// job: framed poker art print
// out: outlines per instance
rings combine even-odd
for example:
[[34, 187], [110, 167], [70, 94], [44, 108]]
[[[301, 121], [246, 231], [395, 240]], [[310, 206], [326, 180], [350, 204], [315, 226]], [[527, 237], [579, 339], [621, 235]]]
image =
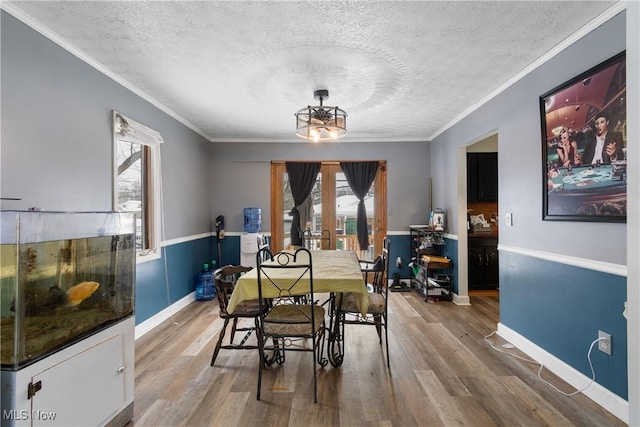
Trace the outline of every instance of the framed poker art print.
[[540, 96], [540, 106], [542, 141], [543, 220], [589, 221], [598, 222], [626, 222], [627, 200], [626, 150], [627, 144], [626, 119], [626, 94], [625, 53], [624, 51]]

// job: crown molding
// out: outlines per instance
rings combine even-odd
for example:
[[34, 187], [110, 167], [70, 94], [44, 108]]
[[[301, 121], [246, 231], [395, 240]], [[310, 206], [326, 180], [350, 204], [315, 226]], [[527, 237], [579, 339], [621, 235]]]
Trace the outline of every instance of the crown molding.
[[431, 141], [494, 98], [511, 86], [554, 57], [562, 51], [622, 11], [626, 9], [626, 1], [620, 1], [595, 18], [583, 27], [561, 42], [552, 49], [530, 64], [506, 82], [468, 108], [450, 122], [429, 137], [427, 141]]
[[58, 45], [79, 59], [114, 81], [121, 85], [133, 93], [192, 130], [209, 141], [212, 139], [203, 131], [150, 95], [115, 73], [59, 35], [24, 12], [13, 4], [5, 2], [0, 2], [0, 9], [4, 10], [11, 15], [54, 43]]

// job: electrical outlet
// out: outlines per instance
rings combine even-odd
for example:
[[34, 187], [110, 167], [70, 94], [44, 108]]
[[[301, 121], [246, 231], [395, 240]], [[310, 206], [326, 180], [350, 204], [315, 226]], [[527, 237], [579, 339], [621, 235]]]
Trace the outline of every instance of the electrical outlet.
[[602, 331], [598, 331], [598, 338], [600, 339], [598, 342], [598, 349], [603, 352], [609, 355], [611, 355], [612, 347], [612, 342], [611, 335], [607, 333]]

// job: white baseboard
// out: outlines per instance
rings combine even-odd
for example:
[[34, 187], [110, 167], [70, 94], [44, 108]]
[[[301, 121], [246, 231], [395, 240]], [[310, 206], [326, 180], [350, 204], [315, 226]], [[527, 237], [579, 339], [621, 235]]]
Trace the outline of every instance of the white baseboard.
[[[552, 372], [577, 389], [584, 387], [591, 379], [518, 333], [499, 322], [498, 327], [497, 334], [512, 344], [525, 353], [534, 360], [544, 365], [546, 369]], [[627, 424], [629, 423], [629, 406], [628, 402], [594, 381], [587, 389], [581, 393], [586, 396]], [[585, 353], [587, 348], [585, 345]]]
[[454, 292], [453, 298], [453, 302], [457, 305], [471, 305], [470, 302], [470, 297], [467, 295], [459, 295], [455, 293]]
[[135, 326], [135, 339], [138, 339], [157, 326], [169, 318], [174, 314], [184, 308], [193, 301], [195, 300], [195, 291], [186, 296], [172, 304], [172, 305], [162, 310], [146, 320]]

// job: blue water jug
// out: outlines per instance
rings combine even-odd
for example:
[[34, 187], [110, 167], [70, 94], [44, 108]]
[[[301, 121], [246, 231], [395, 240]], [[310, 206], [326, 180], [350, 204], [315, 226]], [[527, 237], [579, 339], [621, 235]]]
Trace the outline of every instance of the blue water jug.
[[196, 300], [202, 301], [206, 301], [215, 298], [215, 288], [213, 280], [213, 270], [209, 268], [209, 264], [204, 264], [203, 270], [199, 272], [198, 278], [198, 282], [196, 286], [195, 295]]
[[243, 212], [244, 214], [244, 231], [247, 233], [257, 233], [260, 231], [261, 223], [261, 208], [244, 208]]
[[216, 297], [216, 288], [215, 283], [214, 274], [216, 270], [217, 261], [212, 260], [208, 272], [210, 277], [206, 281], [207, 285], [205, 288], [205, 298], [208, 300], [212, 299]]

